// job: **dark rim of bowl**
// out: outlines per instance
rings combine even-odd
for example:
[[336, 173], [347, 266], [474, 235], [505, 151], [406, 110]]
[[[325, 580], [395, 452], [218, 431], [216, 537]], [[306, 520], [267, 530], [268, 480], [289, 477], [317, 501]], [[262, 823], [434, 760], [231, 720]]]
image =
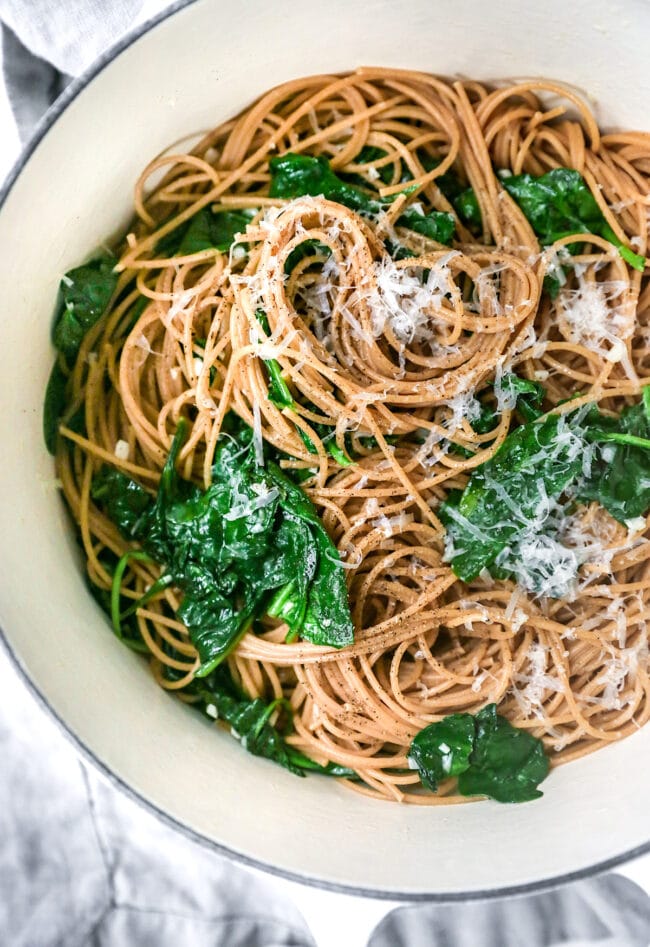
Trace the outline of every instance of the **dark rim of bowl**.
[[[84, 742], [69, 727], [35, 684], [0, 626], [0, 642], [22, 680], [38, 703], [55, 722], [62, 733], [81, 755], [117, 789], [192, 841], [244, 864], [291, 881], [346, 895], [359, 896], [380, 900], [445, 903], [503, 898], [537, 893], [562, 885], [582, 880], [607, 871], [650, 852], [650, 840], [619, 855], [585, 868], [530, 883], [465, 892], [432, 893], [369, 888], [334, 882], [291, 871], [240, 853], [202, 834], [159, 808], [106, 766]], [[123, 52], [141, 37], [172, 16], [193, 4], [197, 0], [177, 0], [171, 6], [127, 33], [116, 43], [107, 49], [82, 75], [71, 82], [44, 115], [0, 188], [0, 212], [16, 181], [36, 149], [66, 109], [91, 82]]]

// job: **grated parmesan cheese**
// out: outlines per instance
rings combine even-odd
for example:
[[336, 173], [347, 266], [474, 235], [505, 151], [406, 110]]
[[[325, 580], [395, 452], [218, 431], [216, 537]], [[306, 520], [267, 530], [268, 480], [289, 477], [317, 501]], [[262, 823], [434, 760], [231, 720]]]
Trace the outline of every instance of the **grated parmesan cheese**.
[[387, 255], [373, 265], [376, 290], [368, 292], [368, 302], [371, 313], [373, 333], [376, 339], [388, 328], [401, 343], [429, 342], [433, 348], [435, 344], [434, 328], [444, 329], [444, 322], [435, 319], [435, 312], [441, 309], [445, 297], [452, 293], [455, 287], [449, 265], [452, 259], [459, 255], [458, 251], [451, 251], [431, 265], [426, 280], [422, 281], [422, 271], [413, 272], [412, 268], [398, 267], [393, 259]]
[[581, 345], [613, 363], [622, 363], [630, 379], [636, 380], [636, 375], [630, 361], [626, 344], [634, 331], [634, 311], [628, 300], [628, 284], [624, 281], [599, 281], [588, 279], [574, 267], [577, 274], [578, 286], [574, 289], [563, 288], [559, 294], [556, 306], [559, 327], [566, 339], [572, 343]]
[[534, 642], [530, 647], [526, 656], [528, 667], [527, 673], [518, 672], [513, 675], [513, 682], [512, 693], [525, 717], [535, 716], [544, 720], [543, 702], [546, 692], [561, 693], [564, 689], [564, 684], [559, 678], [547, 673], [548, 650], [540, 642]]
[[385, 538], [389, 538], [405, 529], [409, 524], [413, 522], [413, 515], [403, 511], [399, 514], [392, 517], [388, 517], [382, 514], [376, 519], [371, 521], [370, 525], [374, 528], [380, 529]]
[[114, 451], [114, 455], [120, 460], [128, 460], [130, 452], [129, 444], [126, 440], [119, 439], [115, 445]]

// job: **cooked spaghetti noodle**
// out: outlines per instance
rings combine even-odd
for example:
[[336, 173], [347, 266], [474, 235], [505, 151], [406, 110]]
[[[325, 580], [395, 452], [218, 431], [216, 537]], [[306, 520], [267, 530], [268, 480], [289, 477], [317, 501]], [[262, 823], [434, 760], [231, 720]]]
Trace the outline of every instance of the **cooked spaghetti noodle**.
[[[447, 560], [439, 504], [502, 446], [513, 421], [513, 406], [500, 403], [496, 427], [480, 434], [473, 428], [477, 393], [497, 381], [505, 368], [546, 387], [545, 411], [567, 412], [592, 403], [611, 414], [634, 402], [650, 380], [649, 285], [643, 274], [627, 265], [610, 238], [563, 236], [543, 248], [521, 209], [502, 185], [505, 173], [541, 175], [560, 166], [580, 172], [618, 243], [645, 256], [650, 198], [650, 136], [640, 133], [601, 134], [590, 111], [574, 93], [553, 83], [533, 82], [495, 88], [396, 69], [364, 68], [345, 76], [320, 76], [288, 82], [201, 138], [188, 154], [166, 153], [146, 167], [135, 189], [136, 220], [118, 252], [120, 277], [112, 306], [84, 338], [68, 383], [69, 403], [84, 414], [83, 434], [63, 423], [57, 449], [58, 474], [83, 543], [89, 579], [108, 593], [114, 580], [104, 553], [120, 557], [132, 547], [91, 497], [91, 480], [103, 463], [118, 468], [154, 492], [180, 417], [192, 427], [180, 454], [179, 473], [207, 489], [223, 420], [232, 411], [253, 429], [255, 448], [281, 451], [283, 468], [298, 472], [345, 564], [355, 642], [341, 650], [286, 639], [286, 626], [267, 618], [258, 634], [246, 633], [227, 660], [232, 676], [250, 697], [289, 699], [294, 729], [285, 739], [317, 762], [333, 761], [360, 774], [355, 789], [378, 797], [428, 804], [462, 801], [448, 780], [436, 794], [423, 792], [418, 773], [408, 769], [408, 744], [424, 726], [456, 711], [474, 712], [492, 701], [509, 721], [542, 739], [553, 764], [568, 761], [635, 732], [650, 716], [646, 621], [650, 615], [650, 548], [644, 522], [624, 526], [594, 502], [573, 511], [573, 532], [589, 545], [573, 595], [538, 596], [512, 578], [459, 581]], [[137, 608], [137, 624], [157, 681], [183, 698], [198, 666], [196, 651], [176, 613], [182, 597], [168, 586]], [[324, 196], [270, 197], [269, 158], [287, 153], [327, 157], [331, 168], [377, 196], [382, 212], [366, 216]], [[204, 208], [249, 211], [249, 224], [230, 248], [164, 255], [165, 238]], [[401, 214], [412, 208], [453, 214], [456, 234], [447, 247], [399, 223]], [[477, 197], [481, 224], [472, 230], [437, 184], [452, 170]], [[120, 595], [136, 602], [159, 577], [160, 568], [144, 557], [126, 563]], [[270, 397], [266, 362], [276, 359], [296, 404], [281, 408]], [[543, 280], [565, 270], [555, 298], [543, 291]], [[355, 462], [342, 467], [327, 449], [325, 430], [340, 453]], [[391, 255], [386, 248], [391, 241], [405, 252]], [[309, 255], [294, 252], [311, 240]]]

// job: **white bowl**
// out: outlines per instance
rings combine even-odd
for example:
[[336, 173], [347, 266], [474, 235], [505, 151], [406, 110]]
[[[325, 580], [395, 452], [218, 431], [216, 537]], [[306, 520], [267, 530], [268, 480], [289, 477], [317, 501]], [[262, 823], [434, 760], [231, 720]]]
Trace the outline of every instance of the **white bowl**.
[[544, 3], [414, 0], [407, 5], [388, 0], [331, 0], [320, 6], [292, 2], [229, 4], [201, 0], [177, 9], [115, 48], [57, 103], [9, 181], [0, 211], [0, 347], [4, 354], [0, 383], [0, 620], [6, 645], [32, 686], [89, 758], [130, 792], [175, 825], [223, 851], [295, 878], [367, 894], [397, 898], [482, 896], [540, 886], [601, 869], [650, 849], [650, 725], [629, 739], [551, 774], [542, 800], [514, 807], [490, 802], [430, 809], [375, 802], [318, 776], [300, 780], [271, 763], [246, 754], [238, 744], [158, 688], [146, 667], [116, 641], [87, 591], [41, 432], [41, 405], [53, 357], [48, 335], [59, 276], [129, 221], [133, 183], [145, 162], [170, 143], [231, 116], [276, 82], [312, 73], [344, 71], [360, 64], [392, 65], [479, 78], [538, 76], [561, 79], [590, 92], [602, 126], [647, 127], [649, 8], [643, 1], [623, 3], [554, 0]]

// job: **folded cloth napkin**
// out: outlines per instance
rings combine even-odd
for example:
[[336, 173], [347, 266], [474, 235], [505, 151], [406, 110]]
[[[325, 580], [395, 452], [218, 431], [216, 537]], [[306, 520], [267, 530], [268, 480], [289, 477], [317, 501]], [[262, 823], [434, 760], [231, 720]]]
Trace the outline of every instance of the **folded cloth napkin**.
[[[115, 789], [81, 761], [26, 690], [0, 650], [0, 845], [0, 943], [18, 947], [148, 947], [314, 947], [314, 941], [296, 907], [255, 876], [171, 829]], [[459, 905], [420, 905], [394, 910], [378, 925], [368, 947], [639, 947], [650, 945], [650, 898], [625, 878], [610, 875], [530, 897]], [[142, 9], [140, 0], [0, 0], [0, 18], [3, 28], [3, 70], [8, 95], [23, 142], [72, 75], [76, 76], [127, 30]], [[338, 918], [341, 945], [363, 947], [346, 941], [344, 916]], [[156, 12], [169, 4], [148, 0], [148, 12]]]
[[401, 908], [392, 912], [377, 926], [368, 947], [487, 947], [646, 947], [650, 942], [650, 898], [640, 887], [623, 877], [609, 874], [540, 894], [461, 905], [429, 905]]
[[[79, 75], [109, 46], [130, 28], [141, 10], [144, 0], [25, 0], [0, 0], [0, 20], [3, 26], [3, 68], [7, 91], [22, 140], [26, 140], [36, 121], [56, 98], [69, 79]], [[158, 7], [163, 8], [169, 4], [160, 2]]]
[[0, 944], [10, 947], [222, 947], [316, 947], [296, 906], [265, 885], [264, 880], [167, 826], [116, 789], [83, 762], [30, 695], [0, 648], [0, 760]]

